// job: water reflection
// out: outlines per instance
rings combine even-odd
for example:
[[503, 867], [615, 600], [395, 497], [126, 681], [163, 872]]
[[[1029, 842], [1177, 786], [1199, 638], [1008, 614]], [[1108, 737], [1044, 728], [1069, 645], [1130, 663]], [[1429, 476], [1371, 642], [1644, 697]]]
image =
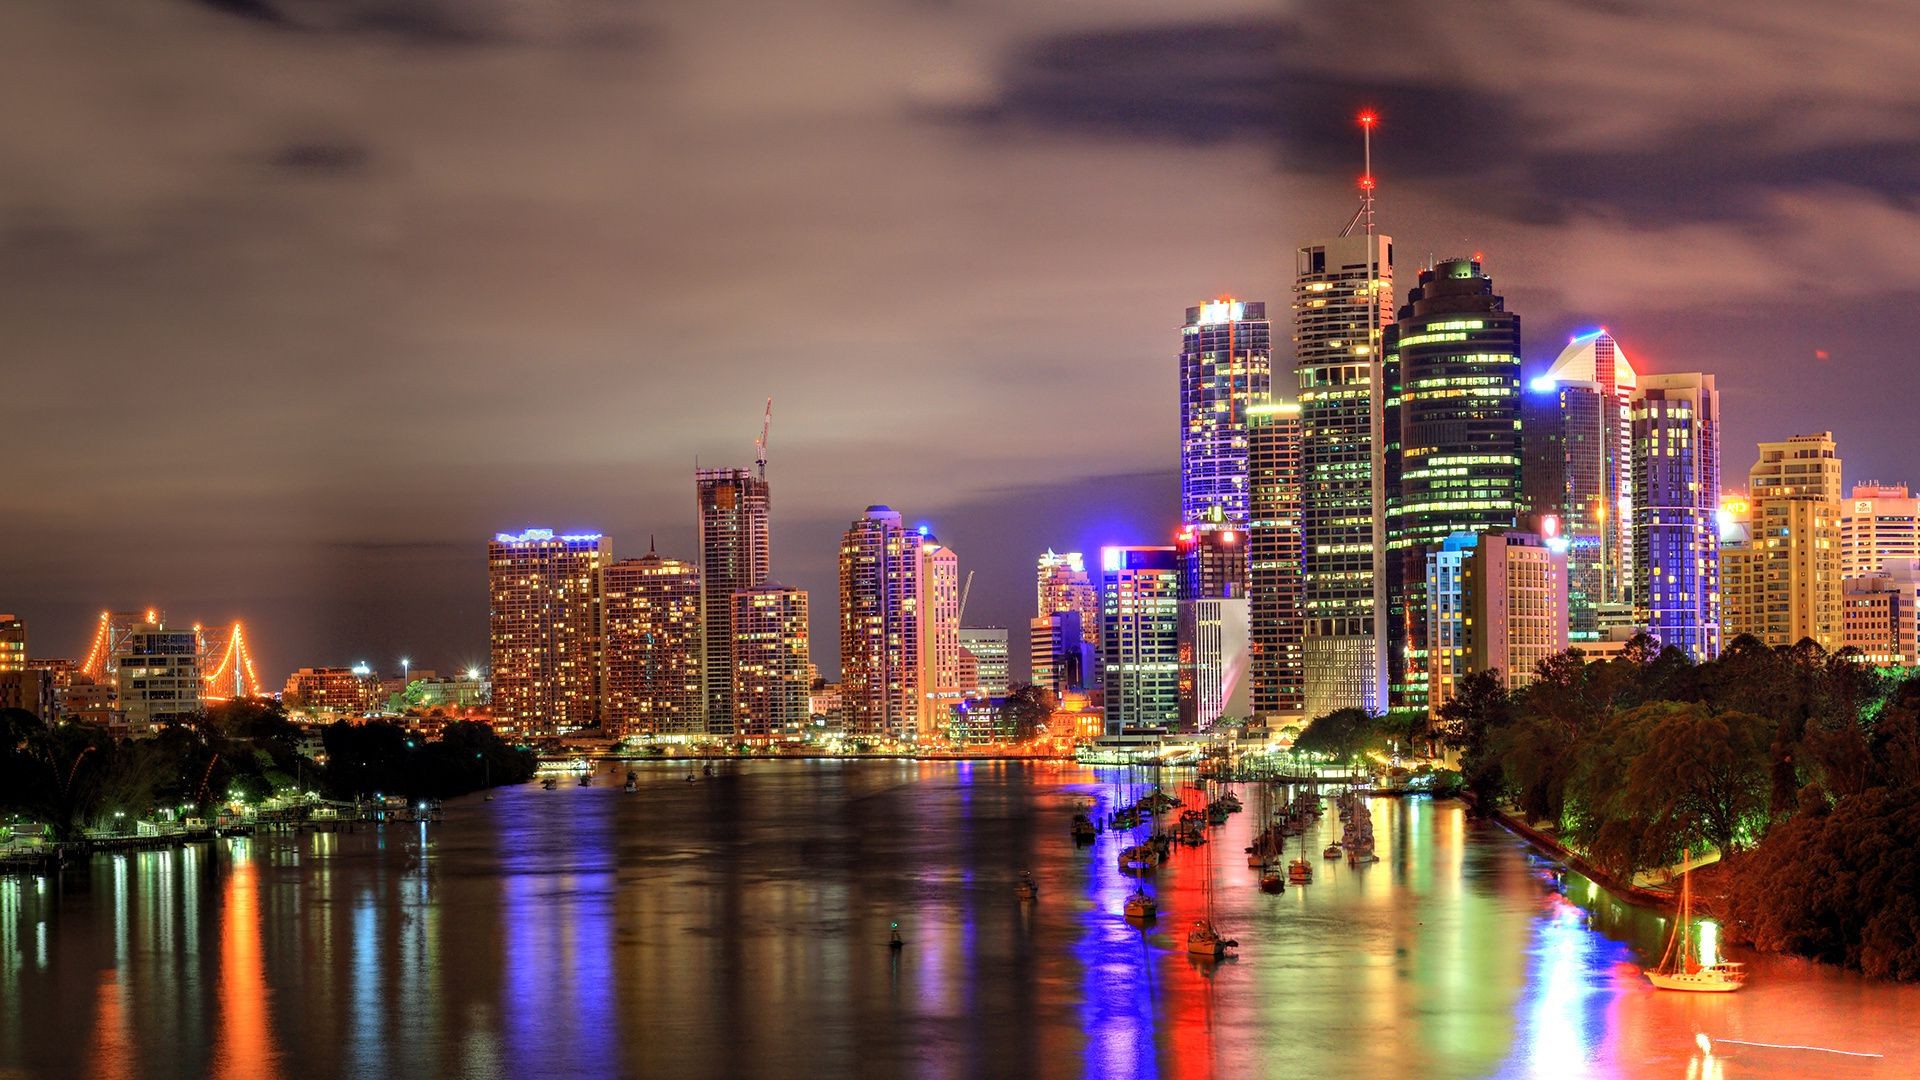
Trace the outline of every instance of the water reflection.
[[[1260, 816], [1292, 795], [1241, 790], [1247, 805], [1199, 849], [1180, 849], [1148, 881], [1162, 908], [1157, 924], [1134, 928], [1120, 914], [1133, 881], [1117, 869], [1122, 833], [1076, 848], [1066, 831], [1074, 794], [1093, 794], [1097, 819], [1148, 790], [1144, 775], [1011, 763], [744, 763], [692, 784], [681, 769], [641, 767], [642, 790], [627, 795], [612, 774], [590, 788], [520, 788], [450, 807], [448, 823], [236, 841], [98, 860], [53, 879], [0, 878], [0, 1074], [116, 1076], [1068, 1076], [1407, 1075], [1438, 1077], [1847, 1075], [1912, 1059], [1916, 1041], [1903, 1022], [1920, 995], [1789, 962], [1762, 961], [1740, 995], [1658, 995], [1638, 976], [1638, 964], [1658, 952], [1665, 923], [1552, 868], [1503, 831], [1467, 820], [1456, 804], [1382, 800], [1372, 803], [1381, 862], [1357, 867], [1318, 858], [1340, 827], [1331, 812], [1288, 849], [1313, 861], [1314, 882], [1266, 896], [1244, 854]], [[1188, 958], [1185, 929], [1208, 911], [1241, 955], [1219, 964]], [[1788, 1048], [1802, 1044], [1890, 1054], [1878, 1064]], [[1012, 890], [1020, 869], [1040, 880], [1040, 899], [1023, 904]], [[906, 948], [886, 948], [888, 922], [900, 921]], [[1193, 806], [1200, 794], [1167, 780]]]

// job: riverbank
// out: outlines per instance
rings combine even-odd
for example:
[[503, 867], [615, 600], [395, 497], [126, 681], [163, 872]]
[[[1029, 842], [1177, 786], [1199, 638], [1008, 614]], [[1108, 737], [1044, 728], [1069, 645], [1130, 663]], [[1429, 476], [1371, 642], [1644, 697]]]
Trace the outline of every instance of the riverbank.
[[1540, 851], [1552, 857], [1591, 880], [1622, 901], [1641, 907], [1667, 912], [1677, 908], [1677, 898], [1671, 893], [1625, 882], [1595, 865], [1551, 835], [1499, 807], [1489, 811], [1492, 820]]

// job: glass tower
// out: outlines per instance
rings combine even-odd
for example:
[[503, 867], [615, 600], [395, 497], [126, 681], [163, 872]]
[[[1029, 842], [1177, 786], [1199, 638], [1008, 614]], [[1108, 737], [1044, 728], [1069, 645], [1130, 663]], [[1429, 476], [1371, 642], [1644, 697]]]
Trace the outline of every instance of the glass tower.
[[1181, 385], [1180, 412], [1182, 522], [1187, 523], [1215, 522], [1244, 528], [1248, 516], [1246, 408], [1266, 399], [1269, 391], [1271, 363], [1270, 330], [1264, 303], [1224, 298], [1187, 309], [1179, 360]]
[[1672, 645], [1700, 662], [1714, 658], [1721, 649], [1721, 600], [1718, 510], [1720, 505], [1719, 403], [1713, 375], [1694, 373], [1647, 376], [1633, 392], [1630, 405], [1631, 433], [1633, 563], [1638, 578], [1633, 587], [1640, 624], [1664, 646]]

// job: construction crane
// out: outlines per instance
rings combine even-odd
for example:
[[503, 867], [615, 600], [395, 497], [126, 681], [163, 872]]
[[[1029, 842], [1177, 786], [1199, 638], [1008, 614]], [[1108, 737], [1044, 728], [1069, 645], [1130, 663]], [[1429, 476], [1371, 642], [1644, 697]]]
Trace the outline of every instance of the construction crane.
[[771, 395], [767, 400], [762, 432], [756, 442], [756, 463], [758, 478], [764, 480], [766, 475], [767, 455], [767, 445], [770, 429], [773, 401]]
[[963, 586], [959, 601], [956, 623], [964, 626], [964, 616], [975, 571], [969, 570]]

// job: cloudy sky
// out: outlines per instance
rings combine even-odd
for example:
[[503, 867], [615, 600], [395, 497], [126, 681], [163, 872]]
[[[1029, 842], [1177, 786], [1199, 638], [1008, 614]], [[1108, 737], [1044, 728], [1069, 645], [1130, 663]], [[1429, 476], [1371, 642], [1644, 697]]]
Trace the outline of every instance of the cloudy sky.
[[814, 590], [816, 659], [835, 668], [834, 537], [870, 501], [931, 523], [978, 574], [968, 621], [1019, 625], [1031, 602], [1032, 557], [1040, 548], [1163, 539], [1174, 519], [1176, 328], [1186, 305], [1224, 292], [1285, 304], [1295, 244], [1335, 232], [1352, 210], [1358, 108], [1378, 108], [1382, 226], [1396, 237], [1403, 288], [1427, 257], [1480, 251], [1542, 367], [1576, 328], [1606, 323], [1643, 370], [1714, 370], [1725, 392], [1727, 474], [1743, 477], [1757, 439], [1833, 429], [1851, 480], [1920, 480], [1910, 372], [1920, 313], [1920, 5], [1518, 0], [1467, 5], [985, 0], [702, 0], [15, 0], [0, 6], [0, 419], [8, 468], [0, 509], [0, 607], [27, 617], [35, 655], [76, 655], [100, 608], [159, 604], [178, 622], [249, 619], [271, 683], [297, 664], [456, 665], [485, 658], [484, 539], [500, 527], [603, 528], [623, 554], [692, 552], [694, 464], [748, 464], [766, 397], [774, 396], [775, 575]]

